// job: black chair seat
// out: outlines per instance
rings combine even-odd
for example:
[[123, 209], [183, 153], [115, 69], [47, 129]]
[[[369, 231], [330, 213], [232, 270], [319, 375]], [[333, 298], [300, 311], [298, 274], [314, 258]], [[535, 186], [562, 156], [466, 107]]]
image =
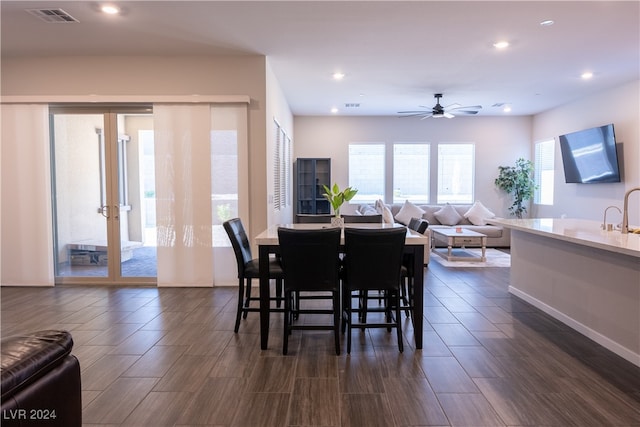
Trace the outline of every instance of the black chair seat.
[[[250, 307], [251, 301], [260, 302], [260, 297], [251, 297], [251, 287], [252, 279], [259, 279], [259, 260], [252, 257], [251, 248], [246, 232], [239, 217], [223, 222], [223, 226], [231, 242], [237, 262], [238, 277], [239, 281], [237, 310], [234, 331], [237, 333], [239, 329], [241, 317], [246, 319], [248, 312], [260, 312], [260, 307]], [[283, 272], [280, 262], [273, 258], [269, 263], [269, 279], [276, 279], [276, 296], [269, 299], [276, 301], [276, 308], [270, 308], [270, 311], [284, 311], [281, 309]]]
[[[259, 279], [259, 259], [253, 259], [244, 265], [244, 273], [245, 277], [249, 277]], [[281, 263], [278, 259], [270, 259], [269, 264], [270, 278], [275, 279], [283, 279], [283, 273]]]

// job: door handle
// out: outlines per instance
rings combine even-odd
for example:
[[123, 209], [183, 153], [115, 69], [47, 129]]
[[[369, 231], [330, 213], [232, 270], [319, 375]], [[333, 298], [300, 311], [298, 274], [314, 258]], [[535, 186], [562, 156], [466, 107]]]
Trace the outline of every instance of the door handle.
[[103, 205], [98, 208], [98, 212], [106, 218], [108, 219], [109, 217], [109, 206], [107, 205]]
[[115, 220], [119, 220], [119, 218], [120, 206], [118, 205], [114, 205], [115, 210], [115, 214], [114, 218]]

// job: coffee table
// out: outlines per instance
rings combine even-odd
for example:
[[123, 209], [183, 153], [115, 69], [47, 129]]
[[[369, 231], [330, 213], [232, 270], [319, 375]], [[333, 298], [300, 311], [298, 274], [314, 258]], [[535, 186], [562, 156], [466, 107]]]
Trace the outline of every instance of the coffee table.
[[[486, 246], [487, 236], [481, 233], [463, 228], [431, 228], [432, 238], [432, 252], [444, 258], [449, 261], [469, 261], [482, 262], [486, 261]], [[479, 257], [471, 252], [466, 252], [471, 256], [457, 256], [452, 254], [452, 248], [460, 248], [465, 250], [467, 246], [481, 247], [481, 256]], [[447, 244], [447, 251], [437, 250], [436, 245], [436, 240], [442, 241]]]

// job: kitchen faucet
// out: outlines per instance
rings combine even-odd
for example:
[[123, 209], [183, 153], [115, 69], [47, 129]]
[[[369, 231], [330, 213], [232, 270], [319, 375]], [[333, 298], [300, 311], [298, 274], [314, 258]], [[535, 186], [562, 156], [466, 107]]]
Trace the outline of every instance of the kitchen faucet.
[[606, 223], [607, 212], [610, 208], [614, 208], [618, 210], [618, 212], [622, 213], [622, 211], [616, 206], [612, 205], [607, 207], [604, 212], [604, 216], [603, 220], [602, 229], [605, 230], [607, 229], [607, 221]]
[[621, 233], [626, 234], [628, 234], [629, 230], [628, 229], [628, 199], [631, 193], [635, 191], [640, 191], [640, 187], [635, 187], [627, 191], [624, 197], [623, 212], [623, 216], [621, 229]]

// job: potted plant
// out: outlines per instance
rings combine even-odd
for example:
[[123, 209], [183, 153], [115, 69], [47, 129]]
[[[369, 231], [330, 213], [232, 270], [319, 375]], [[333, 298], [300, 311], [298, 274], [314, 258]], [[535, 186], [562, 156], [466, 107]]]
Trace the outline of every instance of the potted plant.
[[534, 170], [532, 161], [519, 158], [516, 162], [515, 166], [499, 166], [499, 175], [494, 182], [498, 188], [508, 193], [513, 195], [514, 200], [508, 211], [520, 219], [527, 210], [523, 203], [533, 198], [534, 191], [537, 187], [534, 180], [533, 174]]
[[334, 183], [332, 189], [325, 185], [323, 185], [324, 192], [323, 195], [330, 203], [334, 211], [334, 216], [331, 222], [332, 226], [344, 226], [344, 221], [340, 214], [340, 208], [345, 201], [350, 201], [359, 190], [348, 187], [341, 191], [337, 183]]

